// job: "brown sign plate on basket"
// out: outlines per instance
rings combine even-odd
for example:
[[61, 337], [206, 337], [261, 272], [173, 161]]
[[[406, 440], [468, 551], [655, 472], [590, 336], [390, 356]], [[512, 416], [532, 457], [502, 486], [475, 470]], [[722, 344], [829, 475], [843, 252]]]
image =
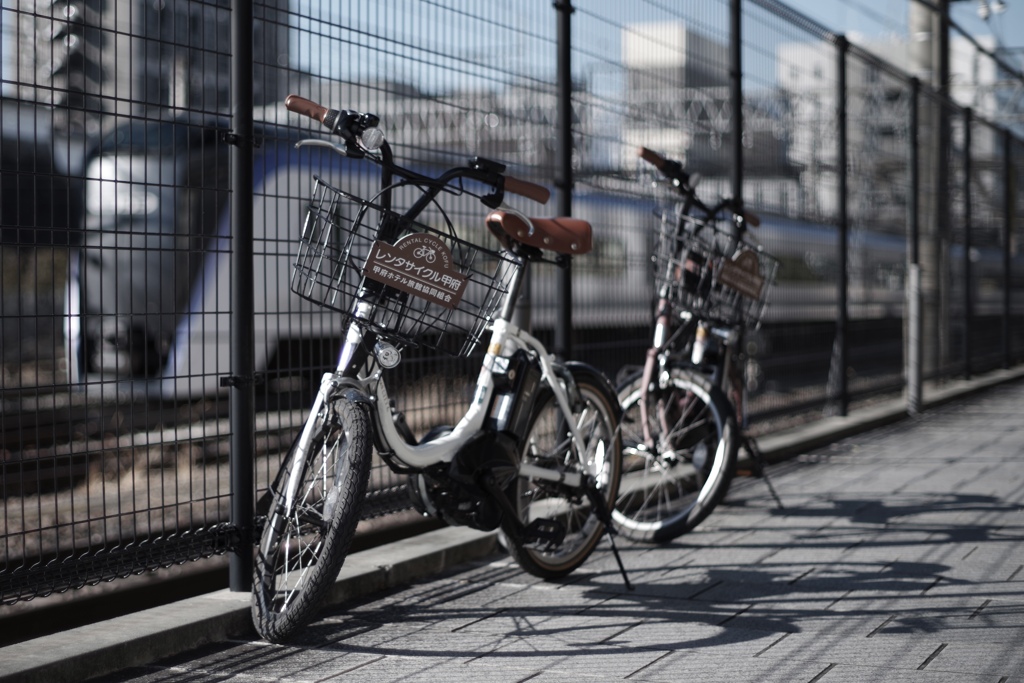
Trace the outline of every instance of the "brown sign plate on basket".
[[451, 252], [441, 239], [431, 234], [418, 233], [403, 237], [393, 245], [378, 240], [373, 245], [363, 269], [363, 276], [449, 309], [455, 309], [461, 300], [467, 278], [456, 270], [452, 263]]
[[750, 250], [745, 250], [732, 260], [727, 260], [722, 264], [718, 277], [719, 282], [732, 288], [748, 298], [755, 300], [759, 299], [765, 278], [760, 273], [760, 266], [756, 253]]

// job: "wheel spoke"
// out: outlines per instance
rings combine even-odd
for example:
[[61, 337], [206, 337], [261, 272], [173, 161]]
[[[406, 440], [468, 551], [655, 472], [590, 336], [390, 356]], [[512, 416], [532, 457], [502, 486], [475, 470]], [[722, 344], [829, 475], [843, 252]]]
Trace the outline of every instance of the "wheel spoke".
[[[735, 462], [734, 424], [725, 400], [702, 379], [684, 372], [674, 375], [665, 389], [641, 392], [638, 377], [620, 391], [627, 423], [632, 426], [626, 438], [638, 445], [630, 450], [632, 463], [624, 477], [614, 516], [617, 525], [625, 535], [638, 540], [667, 540], [692, 529], [709, 513], [725, 493]], [[643, 446], [640, 403], [643, 399], [649, 402], [648, 425], [656, 446], [652, 451]]]

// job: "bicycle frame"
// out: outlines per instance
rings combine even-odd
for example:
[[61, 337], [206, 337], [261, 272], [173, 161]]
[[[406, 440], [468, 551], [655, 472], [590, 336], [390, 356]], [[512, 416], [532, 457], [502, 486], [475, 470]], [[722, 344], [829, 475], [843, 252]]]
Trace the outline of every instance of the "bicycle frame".
[[[469, 408], [451, 432], [425, 443], [409, 444], [396, 428], [391, 411], [391, 403], [381, 370], [362, 378], [357, 376], [370, 354], [366, 349], [375, 345], [375, 335], [361, 325], [361, 321], [372, 319], [373, 305], [357, 300], [339, 357], [336, 371], [323, 375], [311, 413], [315, 416], [346, 387], [355, 391], [354, 399], [373, 406], [374, 426], [382, 454], [396, 457], [398, 466], [419, 469], [450, 461], [468, 440], [483, 429], [495, 390], [494, 371], [504, 350], [509, 356], [518, 349], [528, 349], [536, 355], [541, 367], [541, 381], [551, 389], [566, 420], [574, 443], [581, 444], [576, 425], [572, 419], [569, 395], [556, 373], [553, 358], [538, 339], [509, 322], [529, 261], [517, 255], [520, 269], [502, 300], [501, 315], [490, 325], [491, 337]], [[403, 214], [402, 219], [415, 219], [436, 197], [451, 180], [464, 177], [475, 178], [467, 169], [454, 169], [432, 180], [395, 166], [389, 144], [382, 144], [382, 204], [390, 208], [392, 181], [396, 174], [410, 179], [429, 182], [420, 198]], [[579, 486], [583, 483], [578, 473], [560, 473], [521, 463], [519, 475]], [[324, 146], [340, 154], [347, 154], [344, 148], [326, 141], [308, 140], [298, 144]], [[303, 430], [313, 429], [313, 420], [309, 420]]]
[[[539, 340], [506, 320], [498, 319], [493, 323], [491, 337], [469, 408], [451, 432], [422, 444], [409, 444], [398, 431], [392, 416], [390, 398], [380, 370], [364, 378], [348, 378], [356, 350], [370, 335], [355, 322], [350, 325], [337, 370], [324, 375], [311, 413], [315, 414], [337, 397], [342, 389], [347, 388], [357, 391], [355, 399], [373, 406], [374, 425], [382, 447], [402, 465], [415, 469], [423, 469], [439, 463], [449, 462], [468, 440], [483, 429], [495, 390], [494, 372], [503, 351], [512, 352], [522, 347], [535, 352], [541, 367], [541, 379], [553, 392], [575, 443], [580, 443], [576, 425], [572, 419], [569, 394], [557, 375], [552, 358]], [[520, 475], [562, 483], [575, 487], [582, 485], [579, 473], [562, 473], [527, 464], [520, 464]], [[310, 420], [305, 429], [313, 428]]]
[[[742, 428], [746, 425], [745, 405], [746, 391], [744, 383], [737, 374], [737, 356], [745, 331], [742, 325], [727, 325], [704, 319], [697, 311], [681, 310], [662, 289], [655, 311], [655, 322], [651, 346], [648, 351], [643, 371], [643, 396], [647, 394], [654, 380], [658, 378], [660, 387], [667, 379], [666, 372], [672, 367], [686, 366], [704, 375], [728, 397], [734, 408], [737, 422]], [[732, 200], [725, 198], [712, 207], [702, 204], [690, 187], [684, 194], [670, 238], [681, 250], [684, 240], [680, 238], [686, 231], [687, 224], [692, 223], [694, 236], [704, 229], [718, 231], [712, 224], [719, 220], [722, 212], [732, 207]], [[746, 230], [746, 214], [732, 213], [732, 231], [720, 234], [729, 241], [722, 251], [727, 254], [739, 245]], [[651, 435], [647, 420], [646, 401], [641, 401], [640, 409], [644, 422], [644, 438], [651, 446]], [[704, 352], [709, 346], [718, 351], [713, 360], [708, 360]], [[671, 270], [680, 254], [667, 261], [665, 267]], [[674, 272], [663, 273], [663, 281], [674, 280]], [[701, 217], [690, 216], [694, 208], [700, 212]]]

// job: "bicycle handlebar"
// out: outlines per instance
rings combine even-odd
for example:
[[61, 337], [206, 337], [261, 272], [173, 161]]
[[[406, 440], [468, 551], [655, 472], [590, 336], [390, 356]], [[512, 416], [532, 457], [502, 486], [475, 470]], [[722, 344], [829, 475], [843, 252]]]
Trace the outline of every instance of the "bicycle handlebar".
[[329, 110], [325, 107], [305, 98], [293, 94], [286, 97], [285, 102], [285, 107], [289, 110], [323, 122], [325, 117]]
[[[357, 141], [369, 129], [377, 126], [379, 119], [376, 115], [347, 110], [339, 110], [331, 109], [305, 98], [292, 94], [285, 99], [285, 107], [290, 111], [307, 116], [322, 123], [330, 132], [339, 135], [346, 140], [349, 152], [356, 156], [362, 156], [363, 150], [355, 146]], [[474, 159], [472, 168], [453, 169], [436, 179], [446, 184], [455, 178], [466, 177], [491, 183], [501, 192], [507, 192], [525, 197], [540, 204], [546, 204], [550, 197], [550, 191], [543, 186], [503, 174], [504, 166]], [[386, 141], [383, 141], [384, 156], [383, 165], [402, 171], [394, 165]], [[417, 174], [411, 174], [421, 179], [426, 180]]]
[[668, 159], [662, 156], [658, 153], [645, 147], [640, 147], [637, 154], [645, 161], [649, 163], [659, 170], [664, 175], [671, 180], [678, 180], [684, 187], [689, 188], [690, 176], [684, 170], [679, 162]]
[[760, 224], [760, 219], [756, 214], [742, 209], [736, 201], [730, 198], [723, 198], [717, 206], [709, 208], [696, 197], [695, 189], [690, 186], [690, 177], [679, 162], [667, 158], [654, 151], [641, 146], [638, 151], [638, 156], [655, 167], [678, 188], [685, 197], [704, 212], [711, 219], [724, 209], [728, 209], [745, 224], [757, 228]]
[[550, 191], [546, 188], [540, 185], [527, 181], [522, 180], [505, 174], [504, 179], [504, 191], [525, 197], [543, 205], [547, 203], [550, 198]]

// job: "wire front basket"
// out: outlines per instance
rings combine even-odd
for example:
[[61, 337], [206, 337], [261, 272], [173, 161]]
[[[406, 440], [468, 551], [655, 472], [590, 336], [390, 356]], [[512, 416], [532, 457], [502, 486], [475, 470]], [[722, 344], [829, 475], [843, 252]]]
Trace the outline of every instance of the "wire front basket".
[[656, 287], [660, 297], [670, 299], [677, 307], [691, 312], [699, 318], [728, 326], [744, 325], [752, 329], [759, 327], [780, 262], [757, 245], [742, 241], [738, 246], [733, 239], [710, 223], [687, 220], [679, 230], [674, 220], [664, 220], [662, 224], [658, 246], [654, 255]]
[[[376, 204], [332, 187], [317, 177], [306, 216], [290, 283], [292, 291], [305, 299], [342, 313], [347, 323], [358, 313], [362, 325], [398, 345], [424, 347], [457, 356], [468, 356], [481, 339], [521, 265], [506, 254], [487, 250], [457, 237], [452, 230], [442, 232], [399, 215]], [[378, 239], [382, 232], [398, 236], [389, 242]]]

